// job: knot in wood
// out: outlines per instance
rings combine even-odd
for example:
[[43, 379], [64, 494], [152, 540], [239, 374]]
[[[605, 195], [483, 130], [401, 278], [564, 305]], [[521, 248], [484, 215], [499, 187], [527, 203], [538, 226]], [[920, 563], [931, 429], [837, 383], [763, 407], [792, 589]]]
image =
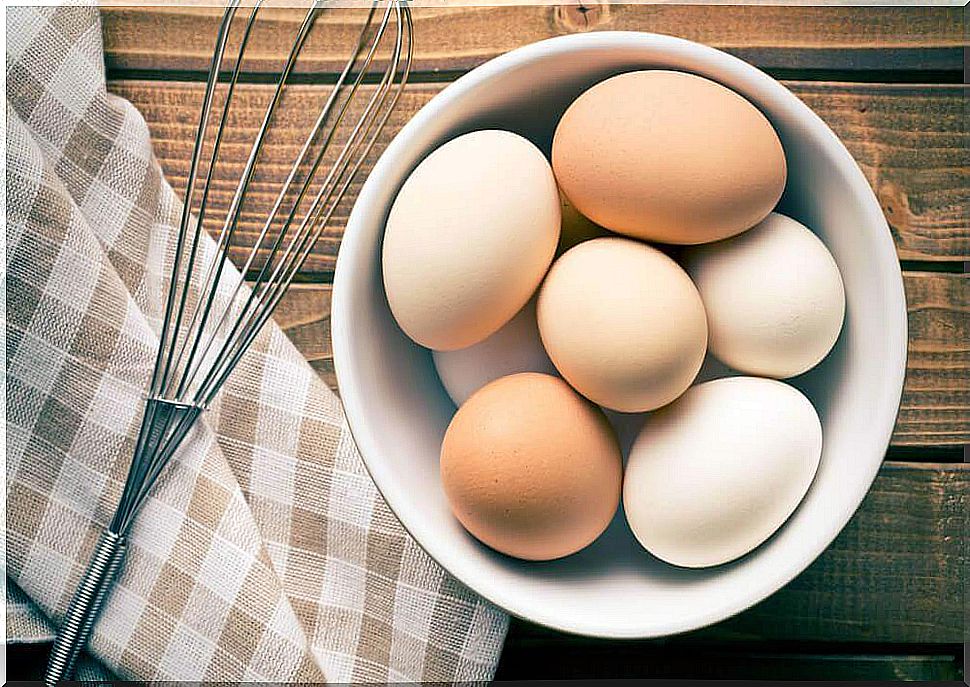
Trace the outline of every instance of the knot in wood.
[[603, 24], [608, 20], [609, 12], [608, 4], [603, 0], [582, 0], [584, 1], [557, 6], [555, 14], [556, 25], [566, 32], [580, 32], [589, 31]]

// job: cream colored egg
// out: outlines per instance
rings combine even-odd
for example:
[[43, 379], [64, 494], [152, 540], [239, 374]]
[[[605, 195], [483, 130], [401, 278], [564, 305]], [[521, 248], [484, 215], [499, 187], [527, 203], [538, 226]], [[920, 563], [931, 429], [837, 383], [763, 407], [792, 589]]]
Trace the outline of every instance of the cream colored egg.
[[637, 238], [675, 244], [696, 244], [722, 239], [746, 230], [764, 218], [777, 203], [785, 187], [787, 170], [782, 143], [767, 118], [744, 97], [713, 81], [693, 74], [664, 70], [629, 72], [604, 80], [580, 95], [569, 107], [556, 128], [552, 150], [552, 164], [562, 191], [582, 214], [606, 229]]
[[554, 255], [559, 237], [561, 217], [558, 191], [549, 163], [537, 147], [522, 137], [506, 131], [484, 130], [457, 137], [431, 153], [409, 176], [395, 199], [386, 224], [382, 253], [382, 266], [385, 290], [391, 310], [401, 329], [418, 344], [437, 350], [455, 350], [476, 344], [497, 331], [518, 312], [535, 292]]
[[684, 264], [698, 287], [707, 312], [710, 335], [710, 352], [727, 365], [744, 373], [777, 378], [787, 378], [803, 373], [818, 364], [834, 346], [842, 327], [845, 310], [845, 293], [839, 270], [832, 256], [820, 239], [801, 223], [778, 213], [771, 213], [765, 220], [747, 232], [727, 240], [686, 250], [683, 256]]
[[807, 398], [794, 388], [777, 380], [749, 377], [736, 377], [708, 382], [691, 388], [674, 403], [648, 417], [632, 448], [624, 476], [623, 501], [627, 520], [638, 541], [656, 557], [678, 566], [701, 567], [720, 565], [744, 555], [765, 541], [790, 517], [808, 490], [819, 465], [822, 445], [822, 429], [817, 413]]
[[655, 409], [670, 402], [686, 390], [698, 372], [704, 358], [707, 339], [707, 327], [703, 304], [689, 276], [670, 258], [655, 248], [626, 238], [612, 237], [588, 240], [569, 250], [554, 263], [539, 293], [537, 316], [542, 341], [556, 368], [575, 389], [599, 405], [623, 412], [638, 412]]
[[434, 351], [432, 355], [436, 369], [444, 387], [455, 404], [459, 406], [476, 391], [490, 382], [511, 374], [523, 372], [533, 372], [557, 374], [541, 343], [536, 318], [535, 300], [533, 299], [516, 315], [498, 331], [479, 343], [469, 347], [452, 351]]

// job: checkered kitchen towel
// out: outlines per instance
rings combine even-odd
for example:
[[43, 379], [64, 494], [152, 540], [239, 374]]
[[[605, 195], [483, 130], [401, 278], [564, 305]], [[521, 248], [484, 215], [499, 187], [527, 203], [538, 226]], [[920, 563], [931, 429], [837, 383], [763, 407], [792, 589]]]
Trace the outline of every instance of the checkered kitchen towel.
[[[338, 402], [277, 326], [265, 330], [159, 484], [133, 530], [127, 562], [89, 644], [96, 659], [120, 677], [147, 680], [395, 682], [486, 680], [493, 675], [508, 619], [442, 571], [403, 530], [371, 483], [351, 440]], [[7, 511], [8, 637], [21, 641], [50, 639], [120, 494], [132, 451], [156, 345], [180, 202], [160, 174], [143, 118], [128, 102], [106, 93], [99, 16], [93, 7], [9, 8], [7, 16], [6, 312]]]

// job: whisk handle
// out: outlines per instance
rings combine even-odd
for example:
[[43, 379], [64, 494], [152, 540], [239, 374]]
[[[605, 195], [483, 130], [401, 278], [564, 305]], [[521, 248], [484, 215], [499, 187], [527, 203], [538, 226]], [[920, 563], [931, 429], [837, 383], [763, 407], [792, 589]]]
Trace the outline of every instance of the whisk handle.
[[99, 613], [124, 557], [126, 542], [125, 536], [106, 529], [101, 536], [89, 565], [69, 606], [63, 623], [52, 648], [45, 676], [45, 685], [52, 687], [62, 680], [71, 679], [77, 659], [87, 642]]

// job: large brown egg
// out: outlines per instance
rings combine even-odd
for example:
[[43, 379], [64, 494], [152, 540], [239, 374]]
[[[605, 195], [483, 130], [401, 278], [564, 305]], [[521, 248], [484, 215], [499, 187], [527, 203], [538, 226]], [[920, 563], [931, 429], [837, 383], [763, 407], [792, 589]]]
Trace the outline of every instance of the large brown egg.
[[514, 557], [530, 560], [551, 560], [574, 553], [594, 541], [609, 524], [618, 506], [621, 487], [622, 463], [618, 441], [604, 414], [558, 378], [540, 373], [520, 373], [495, 380], [472, 395], [457, 411], [446, 432], [442, 446], [440, 468], [444, 489], [456, 517], [471, 534], [493, 549]]
[[766, 117], [746, 99], [716, 82], [691, 74], [658, 69], [621, 74], [603, 81], [580, 95], [565, 112], [555, 132], [551, 161], [560, 188], [582, 214], [607, 229], [636, 238], [676, 244], [700, 244], [733, 236], [759, 223], [777, 204], [786, 184], [786, 161], [780, 140]]

